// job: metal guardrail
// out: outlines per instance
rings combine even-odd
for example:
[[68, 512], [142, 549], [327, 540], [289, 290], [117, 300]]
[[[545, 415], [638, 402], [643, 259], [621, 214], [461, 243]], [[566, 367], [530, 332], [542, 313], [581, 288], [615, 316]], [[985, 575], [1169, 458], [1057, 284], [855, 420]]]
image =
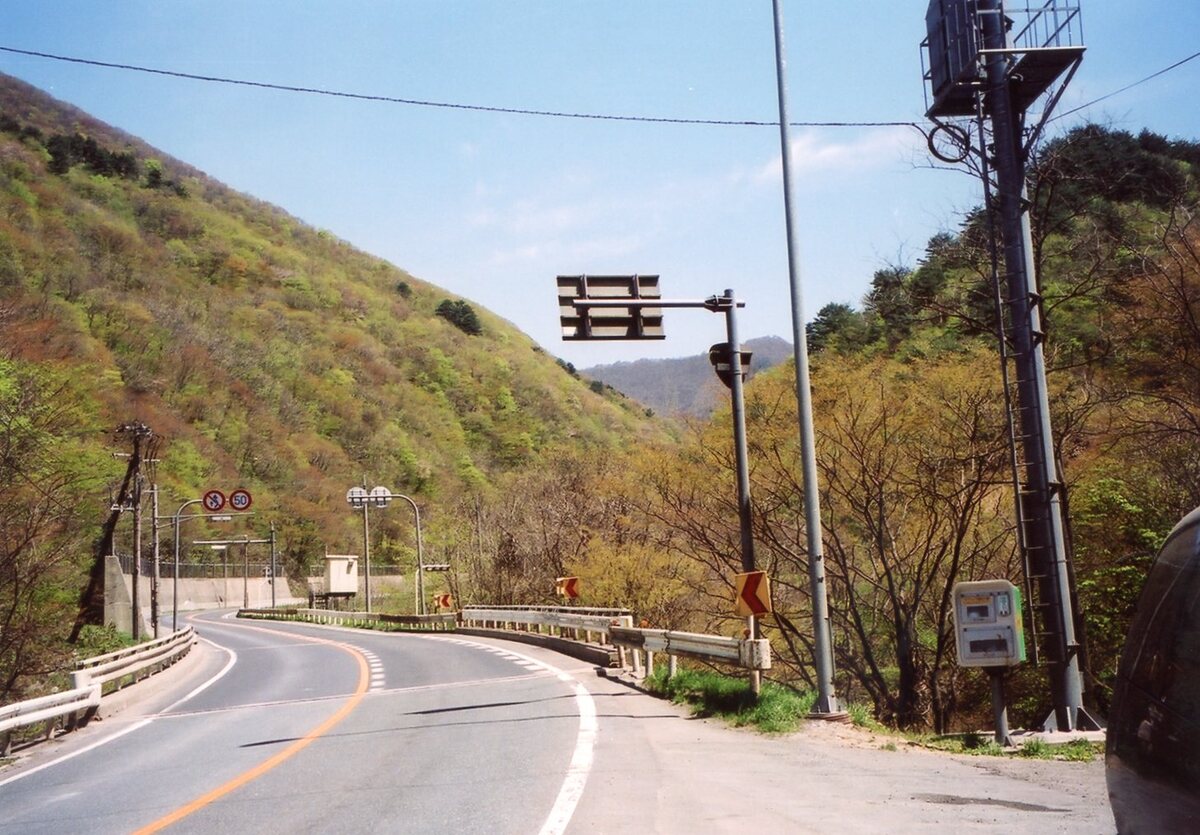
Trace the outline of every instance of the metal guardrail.
[[704, 634], [663, 630], [613, 627], [608, 635], [614, 645], [647, 652], [647, 669], [653, 669], [652, 653], [662, 652], [672, 656], [684, 656], [730, 664], [749, 670], [767, 670], [771, 668], [771, 654], [768, 639], [744, 639]]
[[80, 661], [72, 675], [72, 682], [76, 688], [87, 686], [93, 683], [105, 684], [116, 681], [118, 690], [125, 678], [130, 676], [134, 682], [173, 663], [188, 652], [196, 639], [193, 628], [189, 626], [171, 635], [141, 644]]
[[67, 717], [65, 728], [69, 731], [86, 722], [98, 709], [101, 699], [101, 685], [97, 683], [86, 687], [78, 688], [12, 704], [0, 708], [0, 756], [8, 756], [12, 747], [12, 730], [45, 722], [44, 739], [51, 739], [60, 718]]
[[99, 710], [104, 684], [115, 683], [118, 690], [127, 678], [137, 681], [172, 664], [190, 650], [196, 639], [192, 628], [188, 627], [169, 636], [146, 643], [82, 660], [71, 674], [73, 689], [0, 707], [0, 754], [7, 755], [11, 750], [14, 730], [45, 722], [44, 738], [49, 739], [57, 728], [61, 718], [66, 717], [64, 729], [69, 732], [87, 723]]
[[750, 640], [696, 633], [634, 628], [629, 609], [589, 609], [578, 607], [539, 607], [527, 606], [501, 607], [467, 606], [461, 612], [462, 625], [514, 629], [542, 633], [543, 629], [560, 636], [570, 633], [577, 639], [582, 632], [587, 642], [593, 641], [593, 633], [619, 650], [621, 667], [626, 665], [625, 649], [633, 649], [632, 665], [635, 672], [641, 670], [641, 653], [645, 654], [646, 670], [652, 670], [654, 665], [653, 653], [660, 652], [669, 655], [673, 675], [675, 657], [684, 656], [729, 664], [750, 670], [766, 670], [772, 668], [769, 641], [765, 639]]
[[467, 628], [497, 629], [608, 644], [619, 649], [621, 667], [625, 665], [627, 648], [634, 650], [632, 664], [634, 672], [641, 670], [641, 653], [645, 653], [646, 669], [653, 670], [655, 652], [668, 654], [673, 672], [675, 657], [683, 656], [727, 664], [750, 670], [770, 670], [772, 663], [769, 641], [765, 639], [746, 639], [687, 632], [633, 628], [630, 610], [599, 608], [535, 606], [489, 606], [469, 605], [456, 615], [404, 616], [319, 609], [242, 609], [238, 616], [296, 620], [337, 625], [347, 625], [378, 622], [411, 624], [419, 628], [452, 629], [457, 621]]
[[446, 631], [453, 630], [457, 623], [457, 616], [453, 613], [429, 615], [398, 615], [322, 609], [292, 608], [278, 608], [274, 609], [240, 609], [237, 617], [282, 620], [291, 620], [328, 625], [393, 624], [405, 626], [418, 630], [437, 631]]
[[551, 634], [562, 636], [564, 632], [574, 633], [575, 637], [584, 632], [586, 642], [592, 642], [594, 634], [606, 639], [613, 627], [632, 627], [632, 615], [625, 609], [590, 609], [575, 607], [499, 607], [465, 606], [460, 614], [464, 626], [476, 626], [484, 628], [499, 628], [524, 627], [526, 632], [533, 626], [539, 634], [544, 628]]

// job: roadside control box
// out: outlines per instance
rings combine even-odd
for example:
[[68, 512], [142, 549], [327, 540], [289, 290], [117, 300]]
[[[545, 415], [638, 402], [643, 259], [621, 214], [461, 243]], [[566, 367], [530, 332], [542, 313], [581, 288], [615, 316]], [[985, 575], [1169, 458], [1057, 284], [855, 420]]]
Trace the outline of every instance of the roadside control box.
[[959, 665], [967, 667], [1011, 666], [1026, 661], [1026, 654], [1021, 615], [1022, 608], [1020, 590], [1008, 580], [999, 579], [957, 583], [953, 590], [955, 628]]
[[358, 555], [325, 555], [326, 569], [325, 575], [326, 593], [333, 595], [355, 595], [358, 590]]

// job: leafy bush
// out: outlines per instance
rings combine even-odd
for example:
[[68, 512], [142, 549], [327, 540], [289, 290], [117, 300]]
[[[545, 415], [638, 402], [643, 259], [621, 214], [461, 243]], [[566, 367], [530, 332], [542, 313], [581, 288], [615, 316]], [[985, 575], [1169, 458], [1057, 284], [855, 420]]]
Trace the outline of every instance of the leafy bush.
[[435, 313], [445, 319], [469, 335], [478, 335], [482, 333], [482, 326], [477, 314], [469, 304], [462, 300], [454, 301], [447, 299], [441, 302], [436, 309]]

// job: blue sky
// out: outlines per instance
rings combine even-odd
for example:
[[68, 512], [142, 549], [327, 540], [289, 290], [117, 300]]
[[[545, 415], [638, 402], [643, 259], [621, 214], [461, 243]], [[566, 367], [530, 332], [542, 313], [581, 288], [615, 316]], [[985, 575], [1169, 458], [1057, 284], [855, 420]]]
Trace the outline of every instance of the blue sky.
[[[553, 287], [557, 273], [658, 273], [668, 297], [704, 297], [731, 287], [748, 303], [739, 326], [744, 337], [791, 334], [778, 129], [770, 127], [690, 126], [568, 119], [406, 106], [219, 85], [0, 53], [1, 68], [184, 160], [512, 321], [551, 352], [578, 365], [699, 353], [725, 336], [721, 318], [701, 311], [668, 311], [664, 343], [561, 343]], [[771, 0], [591, 0], [57, 0], [9, 1], [0, 46], [202, 74], [383, 96], [512, 108], [676, 118], [770, 120], [777, 117]], [[961, 212], [979, 202], [980, 184], [966, 174], [929, 167], [922, 136], [911, 128], [793, 128], [802, 282], [809, 317], [831, 300], [858, 304], [876, 268], [916, 262], [931, 234], [956, 228]], [[924, 35], [925, 0], [814, 3], [784, 0], [791, 121], [917, 121], [925, 110], [918, 45]], [[1192, 0], [1082, 1], [1087, 55], [1059, 110], [1105, 95], [1195, 53], [1200, 5]], [[1089, 118], [1136, 132], [1144, 126], [1172, 137], [1200, 138], [1200, 59], [1053, 125], [1058, 132]]]

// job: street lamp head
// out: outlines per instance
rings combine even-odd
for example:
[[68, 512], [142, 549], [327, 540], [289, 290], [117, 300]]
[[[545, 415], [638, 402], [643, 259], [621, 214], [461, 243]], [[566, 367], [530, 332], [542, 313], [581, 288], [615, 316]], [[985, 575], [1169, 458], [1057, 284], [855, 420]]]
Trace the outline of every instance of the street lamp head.
[[393, 497], [390, 489], [382, 486], [376, 486], [369, 492], [369, 498], [372, 504], [379, 507], [385, 507], [389, 504]]
[[367, 502], [368, 494], [365, 488], [356, 486], [349, 489], [346, 495], [347, 502], [353, 507], [363, 507]]

